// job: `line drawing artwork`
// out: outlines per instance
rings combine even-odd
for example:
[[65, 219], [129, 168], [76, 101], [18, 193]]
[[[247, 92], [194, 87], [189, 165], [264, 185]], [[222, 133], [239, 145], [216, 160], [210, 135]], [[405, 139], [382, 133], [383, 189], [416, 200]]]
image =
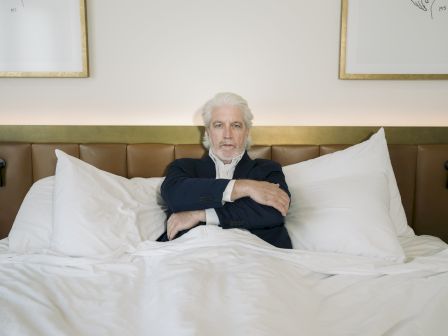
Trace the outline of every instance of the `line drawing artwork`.
[[448, 13], [448, 7], [446, 3], [444, 4], [443, 5], [444, 1], [434, 0], [411, 0], [412, 3], [417, 7], [423, 11], [428, 12], [430, 15], [431, 19], [434, 19], [435, 13]]
[[433, 7], [435, 0], [411, 0], [412, 3], [420, 9], [422, 10], [430, 13], [431, 19], [433, 19]]
[[20, 10], [25, 8], [25, 0], [21, 0], [16, 2], [18, 4], [15, 6], [10, 8], [10, 12], [13, 13], [17, 13], [19, 9]]

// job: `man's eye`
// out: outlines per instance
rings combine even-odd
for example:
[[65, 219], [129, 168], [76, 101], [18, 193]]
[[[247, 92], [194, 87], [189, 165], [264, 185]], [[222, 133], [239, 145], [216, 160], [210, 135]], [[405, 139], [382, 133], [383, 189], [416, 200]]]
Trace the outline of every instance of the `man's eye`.
[[242, 128], [242, 125], [240, 124], [234, 124], [233, 127], [238, 129]]
[[222, 126], [222, 124], [218, 123], [214, 124], [214, 127], [217, 128], [221, 128]]

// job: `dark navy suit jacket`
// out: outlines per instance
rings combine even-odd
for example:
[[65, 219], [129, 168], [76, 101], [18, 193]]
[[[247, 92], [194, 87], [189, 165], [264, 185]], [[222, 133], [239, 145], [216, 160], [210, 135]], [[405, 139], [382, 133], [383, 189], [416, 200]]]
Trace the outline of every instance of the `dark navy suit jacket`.
[[[222, 203], [223, 192], [230, 180], [224, 179], [216, 179], [216, 172], [215, 165], [210, 156], [206, 155], [201, 159], [179, 159], [172, 162], [169, 167], [164, 181], [161, 187], [161, 194], [169, 209], [169, 213], [214, 208], [220, 221], [220, 226], [225, 229], [236, 228], [246, 229], [272, 245], [283, 248], [292, 248], [290, 238], [284, 224], [284, 218], [280, 212], [272, 207], [259, 204], [248, 197], [241, 198], [233, 202]], [[290, 196], [283, 172], [280, 165], [273, 161], [261, 159], [251, 160], [246, 152], [235, 168], [233, 179], [248, 179], [278, 183], [283, 190]], [[166, 233], [160, 237], [159, 241], [167, 240]], [[178, 237], [187, 231], [182, 231], [176, 236]]]

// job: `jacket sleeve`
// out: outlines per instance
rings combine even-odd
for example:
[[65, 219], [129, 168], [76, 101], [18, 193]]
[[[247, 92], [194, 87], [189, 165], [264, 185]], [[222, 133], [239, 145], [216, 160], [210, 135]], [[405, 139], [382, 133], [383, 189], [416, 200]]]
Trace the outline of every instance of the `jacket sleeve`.
[[195, 177], [196, 173], [195, 160], [189, 159], [179, 159], [172, 162], [169, 167], [164, 181], [161, 187], [161, 193], [162, 197], [165, 201], [170, 212], [179, 212], [184, 211], [199, 210], [222, 207], [222, 201], [223, 193], [230, 180], [226, 179], [204, 178]]
[[[259, 204], [248, 197], [244, 197], [232, 203], [225, 203], [222, 207], [214, 208], [220, 220], [220, 226], [225, 228], [262, 229], [270, 228], [284, 225], [284, 218], [279, 211], [272, 207]], [[278, 163], [271, 161], [266, 161], [259, 167], [255, 168], [257, 171], [253, 179], [267, 181], [273, 183], [278, 183], [283, 190], [291, 197], [281, 167]]]

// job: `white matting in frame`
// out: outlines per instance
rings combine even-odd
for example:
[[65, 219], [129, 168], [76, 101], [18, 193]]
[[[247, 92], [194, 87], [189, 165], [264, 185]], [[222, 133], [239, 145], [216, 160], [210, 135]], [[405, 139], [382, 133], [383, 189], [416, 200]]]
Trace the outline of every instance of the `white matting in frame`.
[[88, 77], [87, 33], [85, 7], [85, 0], [0, 0], [0, 77]]
[[344, 79], [448, 79], [448, 0], [342, 0], [340, 61], [339, 78]]

